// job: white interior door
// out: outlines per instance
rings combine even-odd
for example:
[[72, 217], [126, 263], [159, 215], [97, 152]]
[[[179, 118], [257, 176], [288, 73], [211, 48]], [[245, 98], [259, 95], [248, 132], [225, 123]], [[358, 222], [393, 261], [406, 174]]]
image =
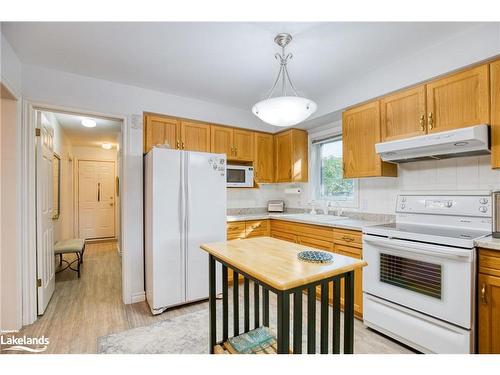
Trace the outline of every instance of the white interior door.
[[37, 232], [37, 270], [38, 286], [37, 290], [38, 302], [38, 315], [43, 314], [47, 306], [54, 291], [55, 284], [53, 224], [52, 220], [53, 214], [53, 129], [42, 121], [42, 113], [37, 110], [37, 126], [41, 134], [37, 137], [36, 150], [36, 194]]
[[115, 237], [115, 193], [114, 189], [115, 179], [115, 166], [113, 161], [88, 161], [80, 160], [78, 164], [78, 199], [79, 221], [79, 237], [86, 239]]

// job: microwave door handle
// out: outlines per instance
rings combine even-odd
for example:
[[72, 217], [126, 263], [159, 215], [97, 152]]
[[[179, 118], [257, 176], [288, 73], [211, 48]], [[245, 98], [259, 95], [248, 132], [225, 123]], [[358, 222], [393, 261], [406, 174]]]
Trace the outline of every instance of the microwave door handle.
[[436, 256], [448, 258], [453, 259], [459, 259], [471, 256], [471, 250], [463, 250], [455, 249], [451, 251], [448, 251], [439, 246], [423, 244], [418, 244], [407, 241], [398, 240], [394, 239], [376, 238], [367, 238], [365, 235], [363, 241], [367, 243], [370, 243], [376, 246], [379, 245], [395, 250], [401, 253], [407, 253], [402, 251], [401, 252], [401, 248], [409, 249], [416, 253], [426, 255]]

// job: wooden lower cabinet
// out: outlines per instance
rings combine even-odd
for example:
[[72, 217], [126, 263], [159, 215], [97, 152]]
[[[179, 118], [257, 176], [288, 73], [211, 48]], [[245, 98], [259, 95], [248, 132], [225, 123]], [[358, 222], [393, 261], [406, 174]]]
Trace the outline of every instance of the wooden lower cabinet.
[[[356, 317], [362, 318], [363, 312], [363, 304], [362, 275], [362, 269], [355, 270], [354, 291], [354, 312]], [[353, 247], [335, 244], [334, 251], [339, 254], [351, 257], [358, 259], [362, 259], [362, 250], [357, 247]], [[341, 284], [341, 304], [343, 307], [344, 296], [343, 281]]]
[[[266, 236], [270, 236], [270, 225], [268, 219], [264, 219], [262, 220], [255, 220], [243, 221], [227, 222], [227, 240], [232, 240], [249, 238]], [[228, 279], [229, 281], [233, 280], [233, 272], [230, 270], [228, 270]], [[242, 275], [239, 279], [243, 280]]]
[[[319, 249], [333, 252], [358, 259], [362, 259], [362, 235], [360, 231], [333, 228], [317, 225], [305, 224], [273, 219], [270, 222], [270, 233], [271, 237]], [[354, 306], [354, 313], [357, 318], [362, 319], [363, 315], [362, 270], [355, 270], [355, 277]], [[330, 303], [333, 303], [333, 291], [330, 287], [329, 296]], [[343, 307], [343, 281], [341, 284], [341, 304]], [[317, 299], [320, 297], [320, 286], [316, 290]]]
[[478, 298], [477, 300], [478, 310], [478, 351], [482, 354], [500, 354], [500, 251], [480, 249], [479, 254]]

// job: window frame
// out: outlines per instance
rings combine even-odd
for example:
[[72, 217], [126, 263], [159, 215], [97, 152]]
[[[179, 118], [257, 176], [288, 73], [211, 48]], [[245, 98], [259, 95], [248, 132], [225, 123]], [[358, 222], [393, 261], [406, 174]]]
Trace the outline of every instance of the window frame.
[[310, 143], [311, 157], [311, 161], [310, 168], [312, 172], [311, 177], [312, 187], [311, 191], [312, 199], [317, 202], [324, 202], [329, 201], [340, 207], [347, 208], [359, 208], [359, 183], [358, 179], [352, 179], [353, 183], [352, 200], [345, 197], [329, 197], [321, 195], [321, 158], [320, 154], [321, 144], [337, 141], [342, 142], [342, 133], [336, 133], [334, 134], [324, 135], [323, 137], [316, 139], [311, 139]]

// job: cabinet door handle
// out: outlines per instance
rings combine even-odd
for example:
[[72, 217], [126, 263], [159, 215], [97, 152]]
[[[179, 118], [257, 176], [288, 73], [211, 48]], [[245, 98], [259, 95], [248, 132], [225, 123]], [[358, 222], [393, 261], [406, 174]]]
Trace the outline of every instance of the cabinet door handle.
[[423, 113], [420, 117], [420, 118], [419, 122], [421, 131], [425, 131], [425, 116]]
[[185, 147], [184, 142], [181, 142], [182, 148], [183, 150]]
[[100, 202], [100, 189], [101, 191], [100, 187], [100, 183], [98, 183], [98, 187], [97, 198], [98, 202]]
[[486, 285], [487, 284], [483, 283], [481, 289], [481, 301], [483, 304], [487, 304], [486, 291]]
[[292, 176], [292, 171], [293, 170], [289, 169], [289, 177], [291, 180]]
[[428, 123], [429, 129], [433, 129], [434, 122], [433, 117], [433, 113], [431, 112], [429, 112], [428, 117]]
[[354, 238], [345, 236], [343, 236], [342, 239], [347, 242], [350, 242], [354, 241]]
[[177, 149], [180, 149], [180, 142], [181, 141], [177, 140], [176, 145]]

